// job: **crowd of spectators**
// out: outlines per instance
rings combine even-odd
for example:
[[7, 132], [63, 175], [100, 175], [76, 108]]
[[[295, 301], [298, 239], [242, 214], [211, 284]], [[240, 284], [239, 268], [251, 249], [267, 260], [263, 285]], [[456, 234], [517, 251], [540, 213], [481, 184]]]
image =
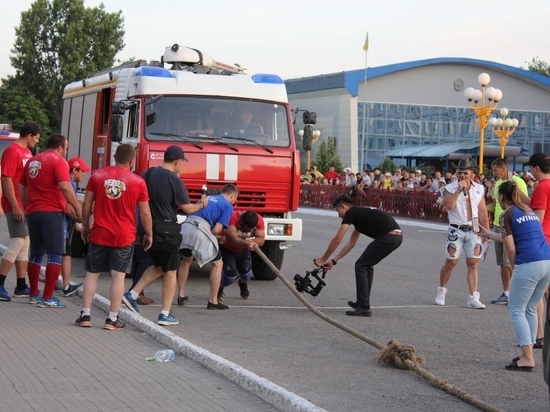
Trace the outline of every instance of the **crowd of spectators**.
[[[368, 189], [396, 191], [409, 191], [430, 192], [438, 196], [437, 202], [441, 201], [443, 187], [457, 179], [456, 175], [451, 171], [435, 171], [429, 174], [419, 169], [409, 170], [405, 168], [397, 168], [394, 172], [387, 170], [382, 171], [379, 167], [369, 170], [364, 170], [360, 172], [354, 172], [349, 166], [338, 172], [332, 165], [324, 174], [314, 164], [301, 178], [302, 184], [313, 185], [339, 186], [348, 188], [350, 196], [366, 197]], [[485, 189], [487, 204], [493, 203], [493, 177], [482, 174], [475, 174], [473, 180], [477, 183], [483, 184]], [[524, 179], [527, 183], [529, 197], [538, 183], [529, 172], [513, 171], [513, 173]]]

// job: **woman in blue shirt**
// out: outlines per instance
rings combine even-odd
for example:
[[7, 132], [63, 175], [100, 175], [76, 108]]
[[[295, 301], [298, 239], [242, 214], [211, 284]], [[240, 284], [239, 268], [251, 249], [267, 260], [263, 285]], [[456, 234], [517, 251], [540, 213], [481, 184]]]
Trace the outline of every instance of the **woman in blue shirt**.
[[550, 281], [550, 247], [546, 241], [539, 218], [531, 209], [520, 201], [520, 194], [514, 182], [506, 181], [499, 186], [498, 193], [498, 201], [504, 211], [500, 219], [500, 225], [503, 229], [502, 235], [482, 228], [480, 234], [492, 240], [503, 242], [513, 269], [508, 308], [518, 341], [521, 348], [521, 355], [513, 359], [505, 369], [519, 371], [533, 371], [535, 364], [533, 353], [533, 346], [535, 342], [537, 329], [537, 305], [541, 300]]

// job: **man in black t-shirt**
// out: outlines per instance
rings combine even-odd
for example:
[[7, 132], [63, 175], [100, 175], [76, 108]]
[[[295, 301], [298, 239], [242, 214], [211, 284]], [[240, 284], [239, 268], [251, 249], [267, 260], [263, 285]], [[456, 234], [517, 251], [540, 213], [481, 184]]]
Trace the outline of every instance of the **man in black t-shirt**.
[[[357, 301], [348, 301], [348, 305], [355, 310], [347, 311], [345, 315], [371, 317], [370, 300], [370, 294], [373, 281], [374, 266], [400, 246], [402, 242], [402, 232], [399, 226], [392, 216], [385, 212], [374, 208], [364, 208], [353, 206], [350, 197], [346, 195], [339, 195], [332, 204], [334, 208], [342, 219], [341, 226], [337, 233], [332, 239], [327, 249], [321, 258], [314, 259], [314, 263], [319, 266], [324, 265], [330, 270], [342, 258], [353, 249], [362, 234], [375, 239], [367, 247], [355, 264], [355, 270]], [[336, 250], [351, 225], [355, 226], [349, 240], [331, 260], [330, 257]]]

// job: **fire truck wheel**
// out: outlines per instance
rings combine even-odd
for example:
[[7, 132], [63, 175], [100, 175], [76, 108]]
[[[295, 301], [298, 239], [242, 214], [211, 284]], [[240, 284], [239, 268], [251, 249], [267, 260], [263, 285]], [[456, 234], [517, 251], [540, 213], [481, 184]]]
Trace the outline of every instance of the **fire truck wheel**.
[[[282, 267], [284, 255], [284, 250], [280, 249], [278, 241], [266, 241], [261, 248], [262, 251], [278, 270]], [[256, 253], [252, 253], [252, 269], [255, 279], [260, 280], [273, 280], [277, 278], [277, 276]]]

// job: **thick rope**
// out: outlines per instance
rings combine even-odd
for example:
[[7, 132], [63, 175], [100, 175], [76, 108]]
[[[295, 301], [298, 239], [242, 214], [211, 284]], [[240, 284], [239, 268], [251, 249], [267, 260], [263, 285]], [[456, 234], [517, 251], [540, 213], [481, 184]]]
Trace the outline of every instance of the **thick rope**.
[[446, 392], [470, 404], [483, 411], [492, 412], [504, 412], [504, 411], [476, 398], [465, 391], [444, 380], [440, 379], [423, 368], [424, 360], [423, 356], [416, 353], [416, 349], [410, 345], [405, 345], [395, 340], [391, 340], [386, 347], [379, 342], [353, 329], [326, 315], [309, 302], [302, 293], [298, 292], [293, 284], [287, 280], [266, 256], [256, 244], [255, 251], [267, 265], [297, 298], [305, 306], [316, 315], [334, 326], [354, 336], [381, 351], [377, 359], [379, 363], [392, 364], [397, 367], [404, 370], [410, 370], [426, 380], [433, 386]]

